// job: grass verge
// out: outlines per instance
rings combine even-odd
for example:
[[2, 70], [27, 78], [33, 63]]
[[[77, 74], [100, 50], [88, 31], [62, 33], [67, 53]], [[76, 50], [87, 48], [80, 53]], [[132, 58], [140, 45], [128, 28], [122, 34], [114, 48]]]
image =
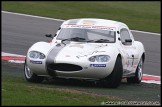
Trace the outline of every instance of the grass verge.
[[31, 1], [3, 1], [2, 4], [2, 10], [14, 12], [29, 14], [48, 17], [64, 19], [79, 18], [101, 18], [115, 20], [120, 21], [125, 23], [132, 29], [140, 30], [145, 31], [155, 32], [159, 33], [160, 31], [160, 1], [126, 1], [122, 2], [116, 1], [117, 2], [109, 1], [101, 1], [103, 2], [95, 1], [76, 1], [67, 2], [65, 1], [54, 1], [56, 2], [48, 1], [49, 2], [41, 1], [37, 2]]
[[119, 99], [104, 97], [106, 96], [101, 96], [92, 94], [88, 94], [84, 93], [74, 90], [64, 89], [51, 87], [47, 87], [49, 86], [44, 84], [39, 84], [29, 83], [24, 80], [25, 79], [19, 78], [13, 78], [8, 76], [2, 78], [2, 86], [1, 90], [2, 94], [2, 106], [17, 106], [21, 105], [24, 106], [29, 105], [27, 106], [36, 105], [53, 105], [66, 106], [73, 105], [71, 106], [78, 105], [102, 105], [100, 104], [104, 101], [120, 101]]

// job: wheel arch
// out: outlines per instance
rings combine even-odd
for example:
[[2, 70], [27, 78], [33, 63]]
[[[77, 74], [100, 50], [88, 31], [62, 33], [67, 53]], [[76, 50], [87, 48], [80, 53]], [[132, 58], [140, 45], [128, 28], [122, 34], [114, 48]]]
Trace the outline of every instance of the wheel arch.
[[143, 52], [142, 57], [143, 63], [145, 60], [145, 52], [144, 54]]
[[34, 44], [28, 49], [28, 53], [31, 51], [36, 51], [41, 52], [46, 55], [48, 52], [52, 47], [52, 45], [50, 45], [50, 43], [45, 42], [41, 41], [39, 42], [38, 42]]
[[116, 56], [119, 57], [122, 59], [122, 57], [120, 53]]

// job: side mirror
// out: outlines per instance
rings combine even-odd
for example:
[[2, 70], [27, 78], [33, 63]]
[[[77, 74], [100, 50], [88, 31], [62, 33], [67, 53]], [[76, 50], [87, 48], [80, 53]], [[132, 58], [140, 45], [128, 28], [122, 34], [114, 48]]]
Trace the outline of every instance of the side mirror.
[[132, 42], [132, 40], [130, 39], [126, 39], [125, 42]]
[[44, 36], [52, 38], [52, 34], [47, 34]]
[[44, 36], [52, 38], [56, 36], [57, 35], [56, 33], [53, 37], [52, 34], [47, 34]]
[[125, 39], [125, 42], [122, 43], [125, 45], [131, 45], [132, 44], [132, 40], [130, 39]]

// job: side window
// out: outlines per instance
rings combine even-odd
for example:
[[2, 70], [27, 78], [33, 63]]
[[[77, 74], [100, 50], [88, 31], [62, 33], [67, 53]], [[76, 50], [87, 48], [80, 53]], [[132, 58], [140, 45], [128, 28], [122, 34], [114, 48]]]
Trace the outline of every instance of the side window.
[[132, 44], [131, 40], [130, 35], [127, 29], [123, 28], [125, 29], [121, 29], [120, 32], [121, 41], [123, 45], [131, 45]]

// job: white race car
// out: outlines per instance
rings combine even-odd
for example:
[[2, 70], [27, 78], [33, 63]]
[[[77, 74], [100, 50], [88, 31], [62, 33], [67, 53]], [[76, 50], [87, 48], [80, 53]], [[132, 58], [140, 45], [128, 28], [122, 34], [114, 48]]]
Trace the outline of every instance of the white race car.
[[126, 24], [119, 22], [110, 20], [90, 18], [84, 18], [80, 19], [73, 19], [62, 22], [64, 23], [60, 27], [55, 35], [47, 34], [46, 37], [51, 37], [53, 41], [49, 43], [47, 42], [38, 42], [32, 45], [27, 52], [25, 64], [24, 68], [24, 72], [26, 80], [30, 82], [42, 82], [45, 77], [68, 78], [90, 80], [98, 81], [104, 84], [103, 85], [108, 87], [115, 88], [119, 86], [121, 82], [122, 78], [127, 78], [128, 83], [140, 83], [142, 78], [143, 72], [143, 66], [145, 58], [145, 50], [143, 45], [140, 41], [135, 41], [131, 32]]

